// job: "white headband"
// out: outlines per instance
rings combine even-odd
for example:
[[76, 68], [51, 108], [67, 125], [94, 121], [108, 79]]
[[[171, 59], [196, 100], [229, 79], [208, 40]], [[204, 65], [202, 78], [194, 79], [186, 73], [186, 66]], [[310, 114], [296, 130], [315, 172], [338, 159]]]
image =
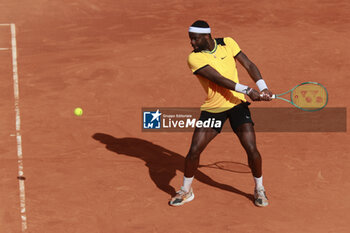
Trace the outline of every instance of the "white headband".
[[190, 26], [192, 27], [189, 27], [189, 32], [203, 34], [209, 34], [211, 33], [211, 29], [209, 28], [194, 27]]

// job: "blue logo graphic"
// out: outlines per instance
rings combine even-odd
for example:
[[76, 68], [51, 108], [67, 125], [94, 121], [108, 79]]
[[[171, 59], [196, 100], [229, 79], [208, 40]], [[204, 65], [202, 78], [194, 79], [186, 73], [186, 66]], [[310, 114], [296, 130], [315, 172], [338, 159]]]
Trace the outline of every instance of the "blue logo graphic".
[[159, 112], [159, 108], [156, 112], [144, 111], [143, 114], [143, 128], [146, 129], [160, 129], [161, 127], [161, 119], [160, 117], [162, 113]]

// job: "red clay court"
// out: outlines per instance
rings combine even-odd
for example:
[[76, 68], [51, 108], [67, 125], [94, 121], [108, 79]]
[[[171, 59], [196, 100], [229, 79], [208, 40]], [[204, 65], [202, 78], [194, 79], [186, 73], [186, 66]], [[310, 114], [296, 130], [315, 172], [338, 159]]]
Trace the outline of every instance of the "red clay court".
[[[263, 157], [264, 184], [270, 201], [268, 208], [256, 208], [252, 202], [253, 180], [248, 168], [245, 154], [234, 133], [221, 133], [202, 154], [201, 165], [222, 161], [230, 161], [238, 165], [235, 172], [201, 167], [193, 185], [196, 197], [194, 201], [178, 208], [168, 207], [168, 200], [182, 184], [184, 157], [188, 151], [192, 133], [146, 133], [141, 131], [141, 107], [199, 107], [206, 98], [202, 88], [187, 66], [186, 60], [191, 48], [187, 33], [188, 26], [199, 18], [209, 22], [214, 37], [230, 36], [236, 40], [242, 49], [259, 68], [270, 89], [276, 93], [281, 93], [304, 81], [317, 81], [326, 86], [329, 93], [328, 107], [348, 108], [350, 102], [347, 94], [349, 86], [350, 48], [350, 2], [345, 0], [329, 1], [304, 0], [284, 1], [265, 0], [254, 2], [244, 0], [228, 1], [187, 1], [93, 0], [59, 1], [36, 0], [30, 1], [0, 1], [0, 97], [0, 233], [32, 232], [39, 233], [101, 233], [124, 232], [215, 233], [237, 232], [282, 233], [306, 232], [311, 233], [344, 233], [349, 231], [350, 149], [349, 125], [346, 132], [282, 133], [257, 132], [258, 147]], [[252, 107], [291, 107], [282, 101], [252, 103]], [[255, 87], [245, 71], [239, 65], [239, 76], [242, 83]], [[83, 108], [85, 114], [79, 118], [72, 113], [75, 107]], [[14, 79], [18, 81], [19, 92], [16, 96]], [[17, 56], [15, 67], [13, 56], [15, 47]], [[17, 44], [13, 46], [14, 37]]]

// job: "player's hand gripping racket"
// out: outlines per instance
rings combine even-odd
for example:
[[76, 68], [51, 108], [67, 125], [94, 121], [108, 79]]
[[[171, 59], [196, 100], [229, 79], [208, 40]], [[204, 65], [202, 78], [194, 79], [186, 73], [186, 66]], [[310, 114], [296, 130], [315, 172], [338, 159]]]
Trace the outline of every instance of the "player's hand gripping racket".
[[[328, 99], [328, 93], [326, 88], [322, 84], [315, 82], [303, 82], [285, 93], [272, 95], [272, 99], [280, 99], [285, 101], [304, 111], [317, 111], [323, 109], [327, 105]], [[287, 94], [290, 93], [290, 100], [280, 97]]]

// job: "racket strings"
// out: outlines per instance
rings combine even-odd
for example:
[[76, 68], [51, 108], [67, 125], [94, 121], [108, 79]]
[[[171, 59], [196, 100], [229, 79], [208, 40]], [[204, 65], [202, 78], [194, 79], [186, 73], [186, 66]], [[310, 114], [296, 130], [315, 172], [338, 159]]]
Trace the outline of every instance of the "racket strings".
[[318, 84], [310, 83], [306, 83], [295, 88], [291, 93], [291, 100], [296, 106], [305, 110], [311, 110], [320, 109], [324, 107], [327, 103], [328, 99], [328, 95], [326, 89], [322, 86]]

